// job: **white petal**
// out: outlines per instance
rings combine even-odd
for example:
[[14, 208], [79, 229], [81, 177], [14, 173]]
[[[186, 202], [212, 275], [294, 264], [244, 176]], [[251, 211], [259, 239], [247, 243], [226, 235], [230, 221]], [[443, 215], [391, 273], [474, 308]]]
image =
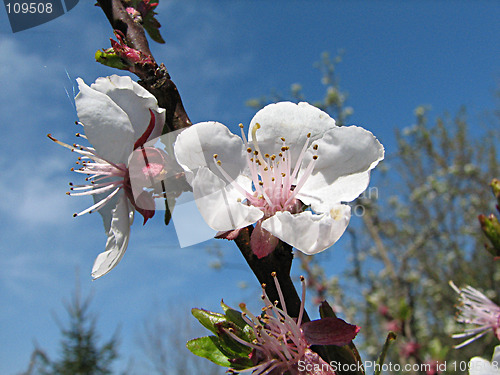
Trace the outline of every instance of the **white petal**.
[[[263, 212], [259, 209], [255, 207], [246, 205], [238, 201], [245, 198], [233, 185], [227, 185], [226, 182], [218, 177], [206, 167], [201, 167], [192, 182], [193, 188], [193, 193], [198, 208], [202, 216], [208, 225], [213, 229], [219, 231], [225, 231], [242, 228], [252, 224], [259, 220], [263, 216]], [[244, 180], [241, 177], [238, 184], [243, 185]], [[246, 188], [250, 187], [251, 182], [248, 180]]]
[[376, 166], [384, 157], [384, 148], [371, 132], [356, 126], [334, 128], [325, 133], [323, 137], [315, 142], [318, 146], [318, 150], [308, 149], [299, 178], [314, 155], [318, 155], [313, 173], [307, 180], [300, 193], [307, 196], [315, 196], [327, 202], [351, 201], [361, 194], [368, 186], [369, 176], [368, 172]]
[[234, 180], [238, 178], [244, 171], [247, 167], [245, 147], [241, 138], [231, 133], [228, 128], [222, 124], [215, 122], [203, 122], [194, 125], [182, 131], [177, 138], [174, 147], [176, 157], [179, 164], [184, 168], [187, 173], [188, 182], [192, 180], [192, 176], [198, 168], [206, 166], [219, 177], [223, 177], [215, 165], [214, 158], [214, 154], [218, 155], [217, 160], [221, 160], [221, 166], [229, 175]]
[[350, 202], [359, 196], [368, 186], [370, 178], [370, 171], [341, 177], [330, 185], [326, 182], [322, 174], [319, 174], [309, 177], [319, 186], [314, 189], [309, 188], [313, 185], [309, 185], [301, 190], [297, 197], [299, 199], [306, 205], [311, 205], [312, 210], [316, 212], [327, 212], [331, 206], [337, 202]]
[[80, 91], [75, 100], [79, 120], [84, 124], [85, 133], [89, 141], [100, 156], [111, 162], [116, 163], [126, 162], [129, 155], [132, 151], [134, 142], [134, 130], [126, 113], [106, 95], [95, 90], [86, 85], [79, 77], [77, 80]]
[[477, 357], [473, 357], [469, 363], [469, 375], [500, 375], [500, 362], [491, 363], [483, 358]]
[[496, 345], [494, 352], [492, 360], [492, 362], [497, 362], [499, 367], [500, 367], [500, 345], [498, 345], [497, 347]]
[[130, 227], [133, 221], [134, 211], [124, 193], [118, 201], [116, 206], [112, 211], [111, 225], [107, 234], [108, 238], [106, 245], [106, 249], [103, 253], [99, 254], [94, 263], [92, 271], [92, 277], [96, 279], [106, 274], [120, 262], [128, 246], [130, 231]]
[[149, 110], [150, 108], [155, 114], [155, 127], [153, 132], [148, 139], [152, 139], [161, 135], [162, 130], [165, 122], [165, 109], [158, 107], [158, 103], [156, 99], [151, 93], [127, 76], [113, 75], [109, 77], [100, 77], [90, 87], [108, 96], [127, 114], [134, 129], [136, 141], [145, 131], [150, 123], [151, 116]]
[[307, 138], [307, 134], [311, 133], [311, 141], [318, 139], [328, 130], [336, 127], [335, 122], [328, 114], [313, 106], [304, 102], [297, 104], [290, 102], [282, 102], [268, 105], [259, 111], [253, 118], [250, 125], [248, 136], [249, 140], [253, 139], [252, 134], [252, 130], [255, 124], [259, 123], [261, 127], [256, 133], [256, 138], [263, 153], [278, 154], [282, 144], [281, 137], [285, 138], [287, 146], [291, 146], [292, 159], [293, 165]]
[[277, 213], [263, 222], [262, 227], [280, 239], [306, 254], [311, 255], [323, 251], [335, 243], [343, 234], [348, 224], [350, 217], [350, 207], [346, 205], [342, 205], [338, 204], [331, 209], [329, 213], [320, 215], [307, 211], [297, 214], [292, 214], [286, 211]]

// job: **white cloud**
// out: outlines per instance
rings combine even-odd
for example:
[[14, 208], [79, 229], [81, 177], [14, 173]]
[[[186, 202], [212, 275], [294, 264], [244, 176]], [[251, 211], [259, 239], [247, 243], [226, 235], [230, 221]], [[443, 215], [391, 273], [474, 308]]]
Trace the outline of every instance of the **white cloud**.
[[77, 203], [65, 195], [69, 179], [68, 162], [54, 157], [43, 158], [42, 164], [38, 155], [33, 154], [14, 161], [4, 158], [0, 162], [0, 168], [2, 172], [2, 179], [0, 183], [0, 214], [4, 222], [17, 221], [19, 225], [28, 226], [52, 225], [57, 224], [62, 225], [69, 220], [77, 205], [91, 204], [90, 200], [86, 202], [82, 199]]

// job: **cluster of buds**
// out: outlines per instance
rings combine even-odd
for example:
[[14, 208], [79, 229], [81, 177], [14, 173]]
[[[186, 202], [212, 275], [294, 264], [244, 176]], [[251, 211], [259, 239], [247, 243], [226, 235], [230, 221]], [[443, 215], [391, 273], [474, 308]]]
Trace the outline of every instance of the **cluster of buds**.
[[159, 29], [161, 25], [155, 17], [157, 13], [154, 11], [158, 5], [158, 1], [146, 0], [129, 0], [125, 2], [127, 6], [126, 9], [127, 12], [135, 22], [140, 23], [148, 33], [153, 40], [159, 43], [166, 43], [163, 39], [160, 34]]
[[157, 66], [152, 56], [146, 54], [141, 51], [128, 46], [124, 39], [125, 37], [121, 31], [115, 29], [114, 33], [118, 41], [110, 39], [112, 48], [97, 51], [95, 56], [96, 61], [101, 63], [104, 65], [123, 70], [127, 70], [133, 73], [138, 73], [138, 72], [148, 68], [152, 70]]

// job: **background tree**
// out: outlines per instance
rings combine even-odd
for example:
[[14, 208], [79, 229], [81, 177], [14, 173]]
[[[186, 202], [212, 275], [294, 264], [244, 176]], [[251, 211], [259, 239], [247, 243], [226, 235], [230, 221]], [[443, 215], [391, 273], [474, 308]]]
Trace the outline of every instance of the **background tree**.
[[171, 317], [173, 311], [177, 311], [174, 309], [165, 309], [164, 312], [151, 317], [145, 320], [138, 339], [138, 343], [142, 350], [147, 363], [141, 367], [143, 370], [137, 374], [166, 375], [200, 374], [209, 375], [220, 375], [224, 374], [226, 369], [204, 359], [193, 355], [186, 347], [186, 342], [194, 337], [202, 336], [205, 332], [203, 330], [192, 317], [190, 313], [180, 314]]
[[82, 298], [78, 284], [69, 303], [64, 304], [69, 317], [69, 323], [66, 328], [59, 322], [62, 338], [59, 359], [51, 360], [43, 349], [37, 348], [32, 353], [28, 370], [22, 375], [105, 375], [112, 374], [112, 365], [117, 356], [118, 338], [117, 333], [103, 344], [99, 344], [99, 335], [96, 329], [96, 317], [91, 314], [90, 310], [91, 296]]

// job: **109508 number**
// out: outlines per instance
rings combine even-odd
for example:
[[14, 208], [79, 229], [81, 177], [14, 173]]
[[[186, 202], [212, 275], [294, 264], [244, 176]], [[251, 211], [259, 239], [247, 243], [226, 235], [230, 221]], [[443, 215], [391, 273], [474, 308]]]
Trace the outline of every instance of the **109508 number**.
[[51, 2], [43, 3], [38, 3], [30, 2], [32, 3], [24, 2], [21, 3], [17, 2], [12, 3], [6, 3], [7, 12], [17, 14], [48, 14], [52, 13], [53, 9], [53, 5]]

